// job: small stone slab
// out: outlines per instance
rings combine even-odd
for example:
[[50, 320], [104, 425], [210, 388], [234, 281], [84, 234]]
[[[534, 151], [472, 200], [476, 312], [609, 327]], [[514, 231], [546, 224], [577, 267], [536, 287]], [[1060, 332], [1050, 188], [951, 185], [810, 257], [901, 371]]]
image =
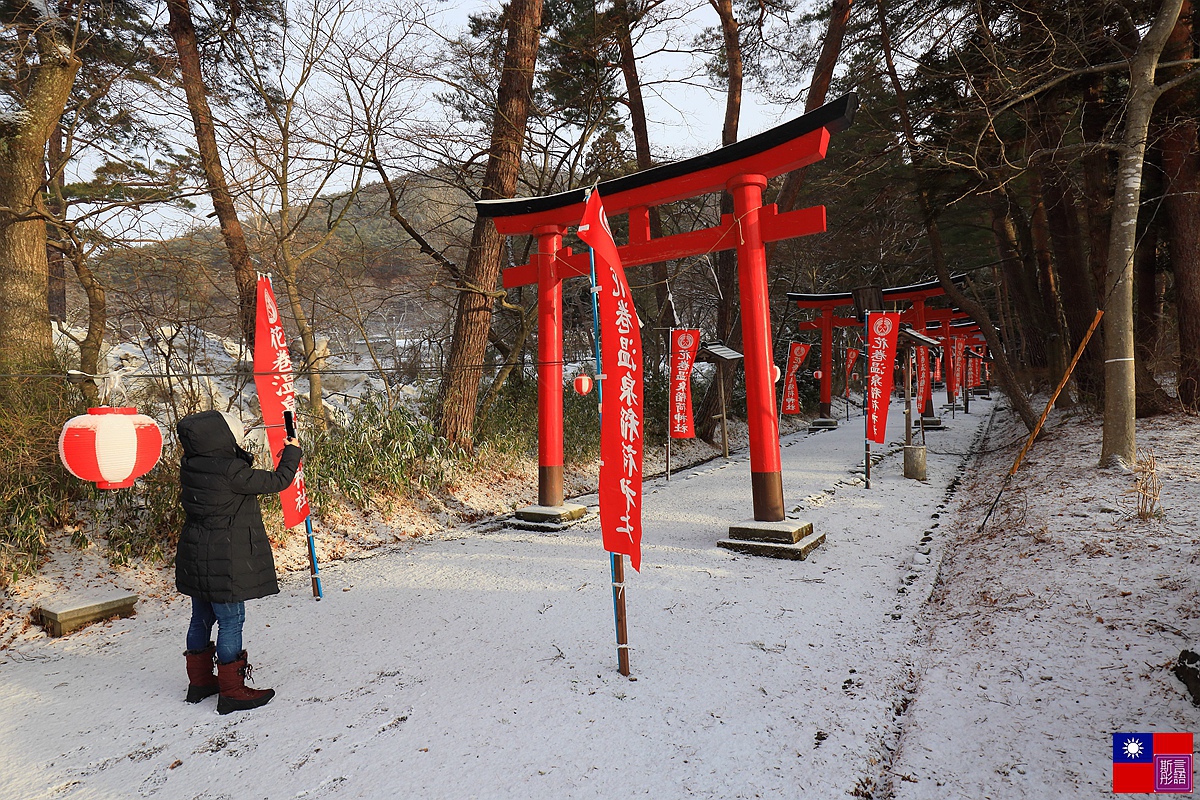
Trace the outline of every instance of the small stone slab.
[[534, 505], [521, 508], [514, 511], [517, 519], [527, 522], [545, 524], [559, 524], [579, 519], [585, 515], [587, 510], [586, 506], [567, 503], [559, 506], [548, 506]]
[[35, 610], [35, 615], [45, 629], [53, 636], [61, 636], [95, 622], [113, 617], [128, 617], [134, 613], [134, 606], [138, 599], [136, 594], [117, 591], [102, 594], [65, 596], [43, 604]]
[[913, 430], [919, 432], [922, 428], [927, 431], [934, 430], [943, 430], [947, 428], [940, 417], [923, 417], [920, 422], [914, 423]]
[[752, 520], [729, 526], [729, 537], [735, 540], [746, 541], [767, 542], [792, 545], [813, 532], [813, 523], [787, 519], [775, 522]]
[[785, 544], [770, 542], [749, 541], [732, 539], [721, 540], [716, 543], [719, 547], [741, 553], [750, 555], [795, 560], [804, 560], [811, 551], [825, 541], [825, 533], [815, 532], [806, 536], [794, 544]]
[[829, 418], [819, 418], [811, 421], [808, 427], [808, 432], [812, 433], [830, 430], [834, 430], [838, 428], [838, 420]]

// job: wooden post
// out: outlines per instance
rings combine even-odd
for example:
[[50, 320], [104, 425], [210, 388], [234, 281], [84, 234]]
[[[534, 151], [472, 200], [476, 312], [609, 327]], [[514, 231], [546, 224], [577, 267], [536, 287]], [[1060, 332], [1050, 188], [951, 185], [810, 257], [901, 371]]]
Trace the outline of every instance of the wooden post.
[[906, 347], [905, 365], [904, 370], [905, 394], [905, 415], [906, 427], [905, 446], [912, 446], [912, 389], [911, 385], [912, 377], [912, 360], [914, 353], [912, 345]]
[[618, 667], [620, 674], [627, 677], [631, 674], [628, 641], [626, 608], [624, 586], [624, 556], [620, 554], [610, 553], [610, 560], [618, 655]]
[[718, 362], [717, 371], [719, 394], [719, 398], [721, 406], [721, 425], [723, 454], [724, 458], [729, 459], [729, 452], [727, 426], [727, 417], [723, 378], [724, 366], [723, 362]]

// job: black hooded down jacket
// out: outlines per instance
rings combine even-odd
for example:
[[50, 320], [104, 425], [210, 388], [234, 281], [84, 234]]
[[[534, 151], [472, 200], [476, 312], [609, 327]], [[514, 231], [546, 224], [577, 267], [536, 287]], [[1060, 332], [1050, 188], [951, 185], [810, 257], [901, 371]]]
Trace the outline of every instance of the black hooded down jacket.
[[184, 455], [180, 463], [181, 501], [186, 517], [176, 555], [176, 584], [182, 594], [215, 603], [239, 602], [279, 593], [271, 547], [265, 529], [256, 495], [280, 492], [291, 484], [303, 453], [297, 446], [285, 446], [275, 471], [252, 469], [253, 456], [239, 446], [220, 412], [210, 411], [186, 416], [176, 424]]

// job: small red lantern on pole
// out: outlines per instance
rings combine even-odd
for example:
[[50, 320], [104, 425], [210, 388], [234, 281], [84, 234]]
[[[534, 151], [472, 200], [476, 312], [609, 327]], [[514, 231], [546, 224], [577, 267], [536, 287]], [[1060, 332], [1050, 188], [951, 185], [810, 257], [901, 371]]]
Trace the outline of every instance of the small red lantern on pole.
[[813, 378], [818, 381], [822, 379], [823, 375], [822, 370], [815, 370], [813, 373]]
[[95, 483], [99, 489], [117, 489], [131, 487], [135, 480], [150, 471], [160, 459], [163, 441], [161, 432], [156, 422], [148, 416], [138, 414], [136, 408], [128, 407], [116, 408], [89, 408], [87, 414], [74, 417], [66, 423], [59, 439], [59, 455], [65, 467], [78, 478]]
[[580, 374], [575, 377], [573, 381], [574, 390], [581, 396], [589, 394], [592, 389], [594, 384], [594, 380], [590, 375], [584, 374]]

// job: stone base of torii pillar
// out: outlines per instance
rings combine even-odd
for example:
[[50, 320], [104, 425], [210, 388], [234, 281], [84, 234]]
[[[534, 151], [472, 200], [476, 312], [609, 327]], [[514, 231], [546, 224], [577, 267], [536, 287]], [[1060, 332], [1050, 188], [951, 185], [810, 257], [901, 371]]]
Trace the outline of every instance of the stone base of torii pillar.
[[831, 418], [818, 418], [811, 421], [808, 427], [808, 432], [812, 433], [838, 429], [838, 420]]
[[808, 554], [825, 540], [825, 533], [814, 533], [812, 523], [798, 520], [785, 520], [776, 522], [751, 520], [729, 526], [729, 539], [719, 540], [716, 544], [722, 548], [745, 554], [804, 561]]
[[565, 503], [561, 505], [548, 506], [542, 505], [532, 505], [517, 509], [514, 513], [519, 520], [542, 524], [561, 524], [582, 518], [587, 513], [587, 508], [581, 504]]

